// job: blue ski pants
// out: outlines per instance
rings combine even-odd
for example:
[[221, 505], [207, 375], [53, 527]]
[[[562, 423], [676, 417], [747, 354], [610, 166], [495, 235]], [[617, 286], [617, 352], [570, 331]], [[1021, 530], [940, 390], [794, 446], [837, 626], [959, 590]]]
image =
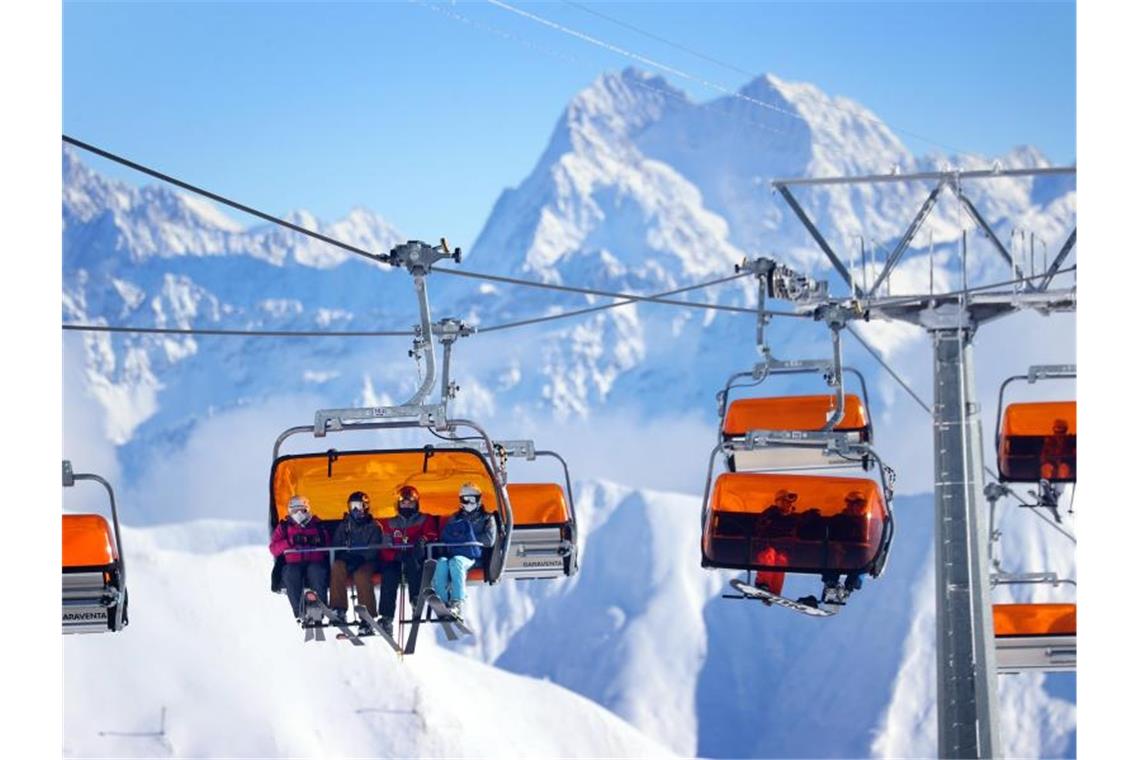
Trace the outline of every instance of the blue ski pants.
[[[432, 584], [435, 594], [446, 604], [455, 601], [460, 602], [464, 601], [466, 595], [465, 588], [466, 573], [475, 563], [475, 559], [463, 556], [438, 559], [435, 569]], [[450, 579], [450, 594], [448, 593], [449, 581]]]

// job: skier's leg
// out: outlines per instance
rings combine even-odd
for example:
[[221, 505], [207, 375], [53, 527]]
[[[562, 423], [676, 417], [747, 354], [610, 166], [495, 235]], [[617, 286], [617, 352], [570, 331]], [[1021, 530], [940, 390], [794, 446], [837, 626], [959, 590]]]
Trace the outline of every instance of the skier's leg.
[[395, 613], [397, 593], [400, 581], [401, 565], [398, 561], [390, 561], [380, 564], [381, 584], [379, 607], [380, 617], [392, 619]]
[[449, 573], [451, 581], [451, 601], [458, 602], [464, 602], [466, 594], [465, 587], [466, 576], [469, 569], [474, 565], [475, 561], [468, 557], [459, 556], [452, 558], [449, 563]]
[[414, 607], [415, 604], [415, 597], [418, 593], [422, 583], [423, 567], [423, 559], [414, 551], [407, 551], [403, 564], [404, 577], [407, 583], [409, 591], [412, 596], [411, 602]]
[[358, 567], [353, 575], [358, 600], [375, 619], [377, 612], [375, 590], [372, 577], [374, 572], [374, 565], [370, 562], [365, 562]]
[[282, 576], [286, 589], [286, 593], [296, 619], [302, 616], [301, 602], [304, 580], [304, 563], [286, 563], [283, 569]]
[[305, 564], [308, 587], [312, 589], [317, 593], [318, 597], [324, 604], [328, 605], [329, 575], [329, 568], [327, 562], [323, 559], [319, 561], [313, 561]]
[[344, 560], [336, 560], [332, 566], [330, 582], [330, 599], [329, 606], [334, 610], [342, 612], [347, 611], [347, 584], [348, 570]]
[[437, 562], [433, 576], [432, 587], [435, 594], [440, 599], [446, 604], [451, 599], [447, 591], [449, 571], [450, 558], [440, 558]]

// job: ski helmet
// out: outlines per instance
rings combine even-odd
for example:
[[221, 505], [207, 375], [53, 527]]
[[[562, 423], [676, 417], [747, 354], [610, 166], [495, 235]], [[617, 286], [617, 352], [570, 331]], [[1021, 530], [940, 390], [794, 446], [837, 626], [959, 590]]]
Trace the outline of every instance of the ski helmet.
[[405, 517], [410, 517], [419, 511], [419, 492], [414, 486], [406, 485], [400, 488], [397, 497], [397, 509], [400, 514]]
[[291, 498], [288, 504], [288, 512], [289, 516], [295, 522], [302, 525], [308, 522], [311, 517], [311, 507], [307, 497], [297, 495]]
[[467, 482], [462, 485], [459, 491], [459, 498], [461, 507], [464, 511], [471, 512], [481, 506], [482, 493], [478, 486], [471, 482]]
[[354, 491], [348, 498], [349, 507], [352, 512], [367, 512], [370, 508], [370, 500], [367, 494], [361, 491]]

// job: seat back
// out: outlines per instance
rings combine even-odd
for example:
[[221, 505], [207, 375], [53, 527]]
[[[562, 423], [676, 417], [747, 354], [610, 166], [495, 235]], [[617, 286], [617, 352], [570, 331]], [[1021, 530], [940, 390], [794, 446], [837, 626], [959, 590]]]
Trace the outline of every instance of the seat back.
[[[834, 410], [835, 395], [809, 395], [736, 399], [729, 404], [722, 425], [722, 440], [726, 441], [743, 439], [750, 430], [788, 431], [821, 431]], [[851, 462], [835, 454], [828, 454], [821, 449], [808, 448], [767, 447], [750, 451], [734, 451], [729, 456], [731, 469], [742, 472], [799, 469], [832, 465], [850, 466]], [[869, 442], [871, 438], [870, 418], [860, 397], [853, 394], [844, 394], [844, 414], [833, 430], [845, 434], [852, 443]]]

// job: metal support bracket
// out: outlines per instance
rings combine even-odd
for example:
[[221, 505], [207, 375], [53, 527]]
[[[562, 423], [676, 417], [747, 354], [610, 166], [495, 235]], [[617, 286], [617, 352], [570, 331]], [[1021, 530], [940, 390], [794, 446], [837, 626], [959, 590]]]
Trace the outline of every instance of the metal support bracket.
[[521, 439], [519, 440], [504, 440], [494, 441], [494, 446], [501, 456], [524, 459], [528, 461], [534, 461], [536, 454], [534, 441], [527, 439]]
[[322, 437], [329, 431], [336, 431], [352, 428], [352, 422], [363, 422], [393, 419], [417, 419], [420, 426], [444, 430], [447, 424], [446, 407], [441, 404], [436, 405], [408, 405], [318, 410], [315, 415], [313, 433], [314, 437]]
[[1076, 378], [1076, 365], [1068, 364], [1062, 364], [1058, 365], [1036, 365], [1028, 367], [1026, 381], [1031, 384], [1040, 379], [1069, 378]]

